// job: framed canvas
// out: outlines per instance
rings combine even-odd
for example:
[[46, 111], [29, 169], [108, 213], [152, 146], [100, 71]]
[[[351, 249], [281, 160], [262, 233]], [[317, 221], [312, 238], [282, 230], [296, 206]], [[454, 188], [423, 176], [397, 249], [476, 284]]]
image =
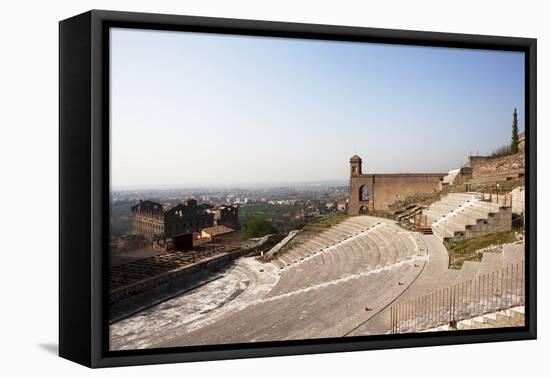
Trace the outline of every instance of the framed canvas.
[[536, 39], [104, 11], [94, 10], [60, 22], [60, 314], [59, 353], [63, 357], [90, 367], [99, 367], [518, 340], [536, 339]]

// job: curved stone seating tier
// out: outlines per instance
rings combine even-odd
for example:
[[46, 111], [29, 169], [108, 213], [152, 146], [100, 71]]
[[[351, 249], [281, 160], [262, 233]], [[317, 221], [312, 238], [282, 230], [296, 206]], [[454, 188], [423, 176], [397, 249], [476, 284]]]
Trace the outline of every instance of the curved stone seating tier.
[[365, 220], [366, 216], [354, 216], [356, 217], [351, 217], [347, 219], [343, 222], [342, 223], [350, 224], [365, 228], [371, 227], [381, 222], [377, 219], [370, 218]]
[[352, 241], [348, 242], [350, 243], [345, 243], [342, 245], [342, 249], [343, 257], [344, 261], [354, 260], [357, 259], [357, 256], [354, 250], [351, 245]]
[[410, 237], [409, 238], [408, 233], [400, 233], [396, 235], [397, 253], [396, 261], [400, 261], [410, 256], [411, 253], [415, 254], [419, 252], [418, 251]]
[[326, 231], [315, 236], [311, 239], [309, 240], [317, 242], [322, 246], [330, 246], [340, 239], [338, 236], [329, 231]]
[[[361, 228], [358, 227], [354, 229], [354, 233], [345, 234], [338, 230], [332, 230], [330, 229], [320, 234], [315, 236], [307, 241], [300, 244], [296, 247], [285, 253], [278, 256], [275, 263], [280, 267], [288, 266], [288, 265], [302, 260], [318, 254], [326, 249], [334, 246], [344, 240], [346, 240], [357, 235], [366, 230], [365, 226]], [[325, 258], [321, 257], [316, 260], [320, 262], [325, 262]]]
[[248, 342], [332, 337], [342, 337], [377, 313], [406, 289], [407, 285], [415, 279], [421, 268], [412, 264], [402, 264], [393, 268], [373, 272], [369, 272], [321, 284], [305, 289], [298, 289], [290, 292], [253, 301], [246, 307], [238, 311], [229, 312], [223, 317], [207, 325], [181, 335], [158, 346], [169, 346]]
[[370, 220], [369, 217], [355, 217], [345, 221], [343, 225], [348, 226], [348, 222], [371, 226], [355, 234], [343, 239], [337, 239], [343, 234], [326, 232], [285, 252], [274, 261], [280, 272], [279, 283], [269, 295], [273, 296], [283, 294], [301, 288], [309, 287], [359, 273], [383, 268], [407, 259], [412, 256], [417, 256], [426, 253], [425, 248], [419, 248], [416, 240], [411, 233], [400, 228], [390, 221], [384, 222]]
[[346, 243], [346, 247], [353, 250], [357, 257], [345, 260], [341, 259], [338, 262], [328, 263], [328, 258], [321, 263], [312, 259], [296, 266], [281, 273], [280, 282], [274, 293], [278, 293], [291, 291], [301, 287], [306, 287], [323, 282], [327, 282], [339, 278], [343, 275], [347, 275], [371, 269], [378, 268], [375, 262], [379, 258], [379, 254], [375, 246], [366, 244], [360, 241], [355, 240], [348, 243]]
[[[404, 273], [415, 268], [411, 265], [404, 265], [391, 270], [386, 270], [361, 277], [356, 277], [328, 284], [324, 287], [317, 288], [275, 299], [270, 312], [263, 312], [264, 315], [270, 318], [274, 317], [281, 318], [281, 323], [277, 324], [278, 329], [303, 338], [320, 337], [322, 333], [328, 331], [327, 326], [337, 326], [345, 322], [346, 318], [357, 314], [366, 315], [365, 307], [375, 308], [380, 306], [379, 302], [387, 301], [381, 293], [387, 292], [389, 287], [397, 287]], [[304, 324], [297, 325], [296, 319], [303, 317], [310, 319]], [[340, 335], [348, 329], [345, 329], [337, 333], [325, 334], [324, 337]], [[342, 322], [333, 322], [335, 318], [343, 320]], [[273, 316], [273, 309], [277, 309], [276, 316]], [[255, 311], [250, 308], [246, 310]], [[348, 323], [347, 327], [351, 328]]]
[[355, 244], [360, 252], [360, 258], [365, 260], [364, 264], [363, 266], [368, 269], [375, 269], [381, 267], [382, 265], [384, 251], [382, 246], [379, 244], [377, 239], [371, 235], [367, 235], [360, 240], [356, 240]]
[[353, 268], [349, 271], [360, 271], [371, 270], [377, 267], [377, 264], [380, 259], [380, 250], [378, 246], [374, 244], [368, 243], [364, 240], [354, 240], [349, 243], [348, 248], [352, 249], [355, 256], [351, 266]]
[[[360, 216], [344, 221], [337, 230], [323, 232], [321, 237], [299, 243], [261, 268], [253, 264], [245, 270], [250, 277], [248, 288], [233, 300], [221, 307], [218, 315], [185, 328], [185, 332], [178, 332], [150, 347], [164, 347], [317, 338], [350, 336], [385, 333], [389, 329], [380, 329], [387, 325], [379, 320], [389, 313], [390, 304], [416, 298], [459, 282], [464, 282], [508, 264], [522, 261], [524, 256], [523, 245], [507, 245], [501, 253], [484, 253], [481, 263], [466, 262], [461, 270], [449, 270], [447, 253], [440, 239], [433, 235], [424, 236], [401, 229], [390, 220], [384, 221], [366, 216]], [[431, 254], [427, 260], [428, 247]], [[357, 229], [355, 234], [348, 232]]]
[[362, 225], [358, 225], [345, 222], [347, 223], [345, 224], [340, 224], [331, 228], [334, 230], [345, 233], [349, 235], [354, 235], [372, 226]]
[[374, 233], [372, 233], [366, 236], [365, 240], [369, 240], [376, 245], [379, 251], [379, 257], [376, 266], [379, 267], [384, 266], [390, 258], [389, 254], [393, 253], [388, 246], [385, 239]]
[[347, 232], [351, 234], [358, 232], [365, 229], [366, 228], [371, 226], [374, 224], [368, 224], [353, 222], [351, 220], [347, 220], [332, 226], [330, 229], [341, 230]]
[[350, 222], [344, 222], [336, 225], [331, 228], [331, 230], [338, 230], [345, 233], [350, 234], [354, 234], [363, 230], [367, 227], [365, 226], [358, 225]]
[[[314, 258], [306, 259], [280, 271], [279, 281], [265, 297], [253, 301], [246, 307], [230, 313], [217, 321], [178, 338], [173, 345], [189, 345], [205, 343], [277, 340], [343, 336], [365, 322], [401, 294], [423, 269], [423, 260], [410, 260], [406, 258], [426, 254], [427, 248], [423, 236], [405, 231], [389, 222], [344, 243], [336, 243], [334, 247], [317, 253]], [[441, 270], [439, 274], [422, 274], [431, 281], [425, 290], [430, 290], [476, 274], [476, 266], [467, 266], [461, 271]], [[301, 250], [300, 254], [307, 254], [309, 250]]]
[[344, 231], [339, 229], [335, 229], [331, 228], [331, 229], [323, 233], [325, 237], [328, 237], [332, 239], [341, 240], [346, 238], [361, 231], [357, 231], [352, 233]]

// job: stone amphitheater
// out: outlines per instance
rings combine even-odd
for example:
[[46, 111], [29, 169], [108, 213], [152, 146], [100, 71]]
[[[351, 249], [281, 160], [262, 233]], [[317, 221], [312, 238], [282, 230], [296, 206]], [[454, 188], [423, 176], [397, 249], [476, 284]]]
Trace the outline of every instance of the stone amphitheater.
[[[498, 229], [509, 214], [509, 210], [499, 205], [481, 201], [478, 194], [453, 194], [432, 205], [426, 212], [435, 232], [431, 236], [403, 229], [392, 220], [364, 215], [351, 217], [304, 241], [291, 244], [267, 262], [255, 257], [240, 258], [214, 279], [187, 293], [164, 302], [111, 325], [111, 349], [128, 349], [321, 338], [383, 334], [391, 332], [392, 307], [454, 284], [468, 281], [489, 272], [524, 262], [524, 245], [515, 243], [505, 245], [497, 252], [485, 253], [480, 262], [465, 262], [461, 270], [448, 269], [448, 255], [443, 242], [445, 238], [460, 238]], [[522, 321], [521, 306], [515, 306], [512, 313], [499, 311], [499, 324], [516, 325]], [[490, 314], [486, 314], [467, 323], [486, 325], [495, 318]]]

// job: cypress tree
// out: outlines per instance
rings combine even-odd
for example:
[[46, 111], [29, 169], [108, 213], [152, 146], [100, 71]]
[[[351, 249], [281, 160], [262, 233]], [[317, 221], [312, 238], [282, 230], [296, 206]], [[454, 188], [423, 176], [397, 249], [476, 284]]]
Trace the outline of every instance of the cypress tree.
[[513, 116], [512, 133], [512, 139], [510, 149], [511, 153], [517, 153], [519, 149], [518, 127], [517, 116], [517, 112], [515, 108], [514, 110]]

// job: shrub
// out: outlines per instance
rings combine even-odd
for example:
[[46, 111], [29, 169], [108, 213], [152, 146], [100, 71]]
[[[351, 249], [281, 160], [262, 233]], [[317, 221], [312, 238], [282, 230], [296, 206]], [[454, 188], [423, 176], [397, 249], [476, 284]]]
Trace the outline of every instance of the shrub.
[[506, 156], [512, 154], [512, 152], [510, 146], [501, 146], [492, 152], [491, 157], [501, 157]]
[[279, 232], [270, 222], [265, 219], [261, 218], [257, 218], [244, 223], [241, 229], [241, 240], [247, 240], [251, 238], [255, 238], [262, 237], [269, 234], [275, 234]]

